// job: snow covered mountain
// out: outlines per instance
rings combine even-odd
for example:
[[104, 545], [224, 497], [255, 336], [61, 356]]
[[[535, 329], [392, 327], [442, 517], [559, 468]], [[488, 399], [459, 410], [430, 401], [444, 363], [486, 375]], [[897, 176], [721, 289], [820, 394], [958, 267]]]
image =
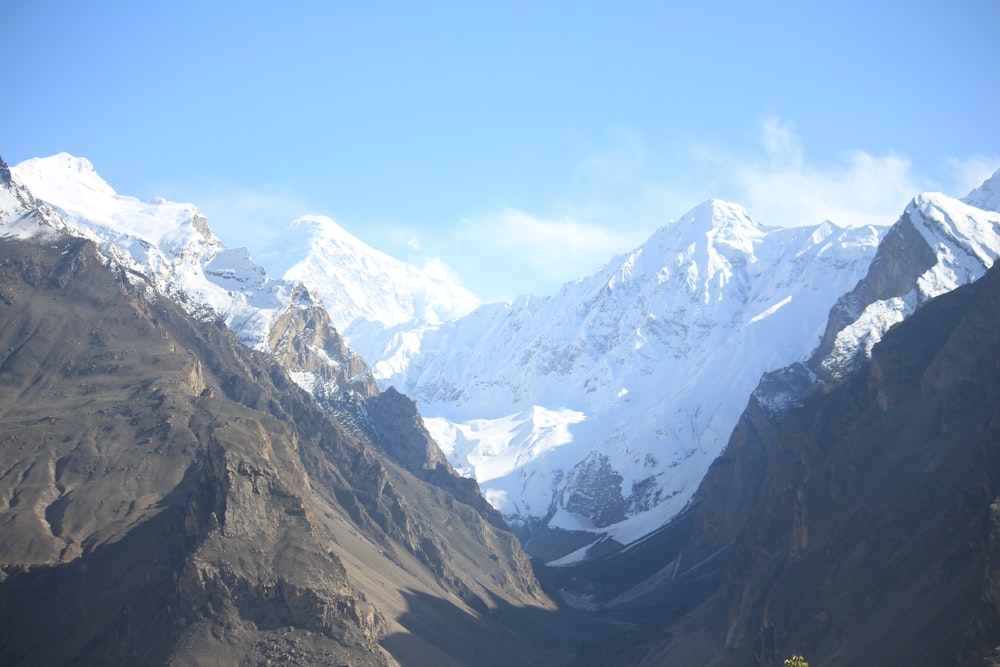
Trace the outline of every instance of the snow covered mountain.
[[[30, 159], [10, 168], [10, 193], [19, 193], [26, 210], [32, 206], [32, 196], [44, 202], [39, 210], [48, 211], [40, 226], [52, 226], [95, 241], [106, 256], [133, 279], [149, 283], [149, 299], [163, 294], [179, 302], [190, 313], [203, 318], [220, 317], [246, 345], [282, 358], [294, 378], [322, 402], [333, 403], [371, 395], [378, 390], [363, 359], [349, 348], [330, 325], [328, 316], [316, 297], [297, 282], [271, 279], [244, 248], [227, 248], [211, 230], [195, 205], [157, 200], [146, 202], [116, 193], [87, 160], [62, 153], [51, 157]], [[0, 233], [24, 235], [25, 222], [14, 216], [13, 204]]]
[[971, 192], [965, 197], [962, 198], [962, 202], [980, 209], [993, 212], [1000, 212], [1000, 169], [982, 184]]
[[494, 303], [423, 335], [420, 348], [399, 371], [378, 380], [395, 385], [418, 401], [429, 427], [455, 467], [475, 476], [490, 501], [521, 529], [529, 551], [558, 564], [585, 557], [593, 545], [608, 538], [627, 545], [659, 527], [684, 508], [713, 459], [719, 454], [761, 374], [807, 356], [819, 339], [832, 303], [863, 276], [881, 238], [878, 228], [842, 229], [828, 222], [809, 228], [783, 229], [763, 227], [737, 205], [710, 200], [656, 233], [640, 248], [612, 260], [595, 275], [567, 284], [552, 298], [522, 297], [510, 305]]
[[[800, 361], [798, 387], [842, 376], [866, 357], [885, 331], [929, 299], [982, 276], [1000, 253], [1000, 219], [993, 211], [998, 175], [961, 201], [934, 192], [917, 196], [892, 229], [840, 229], [828, 222], [811, 228], [773, 229], [758, 225], [739, 206], [711, 200], [659, 231], [639, 249], [615, 259], [595, 275], [566, 285], [552, 298], [523, 297], [511, 304], [490, 304], [461, 319], [423, 333], [418, 343], [387, 365], [373, 358], [379, 383], [394, 384], [419, 401], [428, 426], [456, 468], [476, 477], [488, 498], [519, 529], [529, 551], [553, 564], [566, 564], [642, 538], [677, 515], [690, 500], [710, 463], [721, 451], [761, 376]], [[766, 396], [778, 410], [801, 396], [786, 389]]]

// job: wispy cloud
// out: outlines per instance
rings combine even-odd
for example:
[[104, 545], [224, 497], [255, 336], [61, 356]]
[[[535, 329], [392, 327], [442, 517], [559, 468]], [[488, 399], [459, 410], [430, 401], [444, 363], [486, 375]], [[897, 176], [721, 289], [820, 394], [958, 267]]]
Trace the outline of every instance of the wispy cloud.
[[889, 224], [895, 220], [908, 200], [929, 184], [914, 174], [911, 161], [905, 156], [892, 153], [878, 156], [859, 150], [845, 151], [836, 162], [828, 163], [809, 162], [805, 149], [792, 124], [776, 118], [769, 118], [762, 124], [761, 141], [766, 157], [746, 159], [736, 155], [722, 155], [719, 166], [724, 170], [737, 199], [762, 221], [779, 226], [792, 226], [814, 224], [829, 219], [841, 225]]
[[561, 220], [537, 216], [515, 208], [507, 208], [496, 212], [473, 218], [466, 218], [443, 235], [421, 241], [421, 247], [432, 247], [437, 256], [423, 260], [425, 270], [461, 283], [486, 301], [510, 299], [522, 293], [553, 294], [562, 283], [594, 272], [614, 255], [641, 243], [644, 237], [595, 224], [589, 224], [567, 219]]
[[640, 225], [648, 232], [708, 198], [721, 198], [740, 203], [765, 224], [780, 226], [812, 225], [828, 219], [845, 226], [892, 224], [913, 195], [933, 189], [960, 198], [1000, 168], [1000, 157], [980, 155], [950, 159], [943, 165], [931, 165], [938, 174], [936, 180], [921, 172], [907, 155], [891, 151], [880, 155], [856, 148], [820, 159], [812, 155], [791, 120], [771, 115], [760, 122], [756, 147], [741, 151], [697, 142], [658, 151], [648, 146], [638, 134], [618, 127], [609, 133], [607, 144], [580, 161], [572, 191], [564, 208], [572, 218], [618, 228]]
[[913, 195], [932, 189], [961, 197], [998, 169], [1000, 159], [978, 155], [948, 162], [951, 181], [942, 183], [920, 174], [908, 156], [891, 151], [880, 155], [855, 148], [821, 160], [813, 158], [792, 122], [774, 115], [761, 121], [756, 149], [739, 153], [692, 142], [669, 155], [653, 149], [639, 134], [620, 127], [609, 132], [607, 143], [580, 160], [567, 194], [552, 205], [555, 216], [511, 208], [463, 221], [455, 236], [464, 250], [462, 260], [446, 255], [468, 282], [489, 298], [490, 284], [501, 284], [509, 295], [525, 291], [551, 293], [564, 281], [591, 273], [616, 254], [641, 244], [654, 230], [708, 198], [715, 197], [741, 203], [762, 223], [783, 227], [817, 224], [828, 219], [845, 226], [893, 224]]
[[227, 245], [234, 246], [247, 245], [255, 255], [275, 238], [294, 220], [302, 215], [324, 213], [307, 204], [298, 192], [284, 185], [270, 184], [256, 187], [220, 181], [180, 185], [167, 183], [158, 189], [169, 199], [179, 199], [169, 193], [180, 191], [184, 193], [183, 199], [195, 203], [206, 216], [212, 229]]
[[948, 165], [951, 170], [954, 183], [954, 189], [955, 194], [963, 196], [980, 185], [1000, 168], [1000, 157], [993, 157], [977, 154], [964, 159], [954, 158], [948, 161]]
[[457, 271], [455, 270], [438, 257], [430, 257], [423, 264], [422, 269], [425, 273], [442, 281], [457, 284], [461, 284], [461, 279]]
[[811, 159], [792, 122], [773, 116], [761, 122], [758, 151], [749, 154], [700, 146], [690, 147], [692, 174], [713, 174], [711, 185], [715, 190], [709, 196], [732, 200], [743, 205], [758, 219], [766, 224], [785, 227], [817, 224], [828, 219], [845, 226], [892, 224], [911, 197], [933, 185], [930, 181], [915, 174], [911, 159], [893, 152], [878, 156], [861, 150], [842, 151], [834, 160], [818, 161]]

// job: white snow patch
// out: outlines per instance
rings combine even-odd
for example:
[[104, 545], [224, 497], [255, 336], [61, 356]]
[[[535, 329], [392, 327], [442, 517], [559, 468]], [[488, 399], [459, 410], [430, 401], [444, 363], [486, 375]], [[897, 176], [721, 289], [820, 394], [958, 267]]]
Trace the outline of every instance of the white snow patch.
[[749, 321], [750, 324], [760, 321], [768, 317], [778, 311], [778, 310], [792, 301], [792, 297], [788, 296], [759, 314], [752, 317]]

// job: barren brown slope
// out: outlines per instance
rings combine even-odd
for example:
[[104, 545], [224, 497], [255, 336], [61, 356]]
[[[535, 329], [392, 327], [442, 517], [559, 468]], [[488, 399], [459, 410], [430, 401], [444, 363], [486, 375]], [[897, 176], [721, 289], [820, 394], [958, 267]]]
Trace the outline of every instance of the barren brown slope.
[[445, 491], [417, 479], [334, 422], [272, 362], [240, 345], [219, 322], [194, 322], [169, 301], [156, 299], [107, 270], [92, 244], [69, 238], [45, 244], [0, 239], [0, 661], [4, 664], [312, 664], [495, 664], [564, 662], [574, 630], [552, 631], [553, 605], [539, 587], [515, 538]]

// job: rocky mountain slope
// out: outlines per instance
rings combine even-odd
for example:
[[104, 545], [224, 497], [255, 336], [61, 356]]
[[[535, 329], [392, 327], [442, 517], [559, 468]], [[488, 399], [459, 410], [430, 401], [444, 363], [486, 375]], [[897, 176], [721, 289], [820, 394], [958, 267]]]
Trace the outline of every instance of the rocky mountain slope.
[[[1000, 216], [989, 209], [998, 175], [963, 201], [928, 194], [917, 198], [875, 251], [876, 230], [762, 228], [736, 206], [711, 201], [590, 279], [567, 285], [557, 297], [486, 306], [453, 323], [420, 323], [399, 368], [419, 379], [440, 363], [470, 385], [425, 382], [420, 397], [453, 412], [424, 424], [413, 401], [395, 390], [380, 392], [339, 334], [326, 307], [310, 286], [270, 278], [242, 251], [230, 253], [187, 205], [140, 202], [114, 194], [82, 161], [56, 156], [68, 179], [54, 193], [89, 184], [60, 204], [44, 204], [0, 162], [0, 628], [0, 662], [7, 664], [682, 664], [771, 665], [797, 650], [816, 664], [982, 665], [1000, 642], [1000, 494], [996, 436], [1000, 275], [993, 269]], [[711, 378], [748, 405], [731, 432], [694, 410], [684, 432], [728, 441], [678, 514], [634, 509], [645, 488], [626, 469], [645, 422], [588, 412], [608, 399], [622, 409], [658, 398], [683, 414], [683, 395], [665, 393], [686, 372], [689, 394]], [[563, 471], [549, 528], [525, 532], [547, 559], [580, 550], [536, 579], [523, 550], [472, 480], [460, 477], [430, 436], [451, 430], [450, 461], [496, 471], [537, 460]], [[748, 401], [741, 384], [769, 350], [769, 364], [792, 354], [792, 323], [820, 342], [812, 356], [766, 376]], [[486, 325], [499, 327], [513, 342], [494, 351], [518, 373], [492, 376], [471, 343]], [[557, 468], [581, 432], [627, 435], [624, 446]], [[820, 284], [838, 268], [856, 276], [839, 301]], [[506, 395], [522, 412], [485, 420], [473, 416]], [[701, 394], [706, 406], [724, 406], [733, 397]], [[654, 432], [660, 455], [677, 441]], [[829, 321], [812, 312], [828, 296]], [[511, 455], [501, 444], [535, 442]], [[577, 380], [588, 390], [572, 409]]]
[[[29, 192], [4, 172], [0, 250], [0, 613], [0, 660], [6, 664], [467, 664], [487, 649], [485, 663], [560, 662], [568, 655], [574, 628], [539, 624], [555, 607], [541, 590], [518, 543], [471, 484], [453, 476], [415, 423], [412, 403], [394, 394], [380, 401], [368, 428], [422, 449], [401, 464], [376, 444], [377, 435], [325, 413], [272, 358], [245, 347], [220, 318], [194, 317], [125, 264], [105, 254], [105, 246], [61, 233], [58, 213], [34, 204]], [[405, 467], [418, 468], [436, 484], [420, 480]], [[454, 627], [468, 630], [467, 636], [452, 636]]]
[[[996, 587], [996, 495], [1000, 461], [993, 426], [997, 416], [996, 318], [1000, 316], [1000, 277], [987, 254], [967, 255], [961, 272], [949, 264], [956, 253], [933, 253], [913, 236], [915, 217], [926, 230], [930, 216], [922, 214], [921, 196], [888, 234], [868, 275], [851, 294], [912, 294], [919, 304], [910, 318], [888, 331], [873, 329], [872, 362], [862, 353], [840, 375], [821, 377], [801, 363], [765, 379], [750, 400], [725, 450], [706, 474], [691, 506], [678, 518], [627, 550], [549, 573], [565, 599], [580, 607], [646, 620], [646, 627], [596, 655], [643, 664], [775, 664], [795, 650], [822, 664], [981, 664], [1000, 641]], [[988, 274], [973, 284], [932, 300], [920, 288], [924, 274], [964, 276]], [[996, 219], [995, 215], [951, 202], [966, 224]], [[936, 221], [947, 231], [955, 216], [938, 215]], [[831, 312], [831, 324], [845, 311], [839, 307]], [[818, 352], [807, 363], [825, 358]]]

